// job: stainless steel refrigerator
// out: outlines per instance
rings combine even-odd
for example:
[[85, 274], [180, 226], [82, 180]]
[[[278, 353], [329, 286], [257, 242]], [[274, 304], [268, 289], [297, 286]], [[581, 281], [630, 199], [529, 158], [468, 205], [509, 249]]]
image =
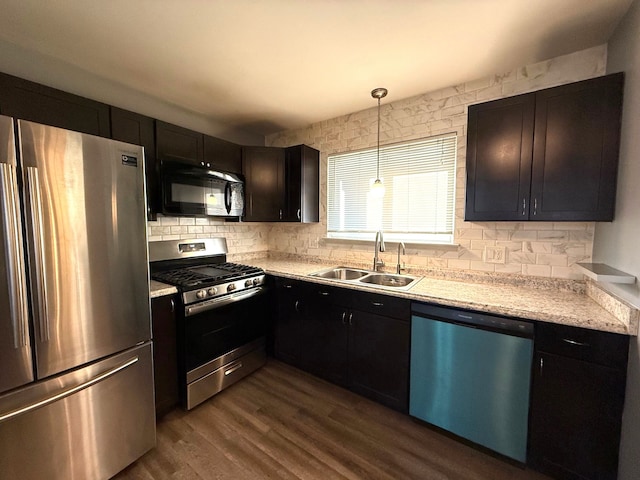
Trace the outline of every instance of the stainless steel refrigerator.
[[100, 479], [112, 477], [155, 445], [155, 430], [143, 150], [137, 146], [0, 116], [0, 479]]

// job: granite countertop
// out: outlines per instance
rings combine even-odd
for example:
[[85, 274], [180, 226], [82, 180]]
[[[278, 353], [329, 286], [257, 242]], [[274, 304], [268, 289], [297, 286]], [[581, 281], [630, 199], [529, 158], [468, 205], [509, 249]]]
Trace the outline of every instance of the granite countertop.
[[173, 286], [154, 280], [150, 280], [150, 298], [155, 298], [163, 296], [170, 295], [177, 293], [177, 287]]
[[[424, 277], [409, 290], [392, 290], [371, 286], [309, 276], [310, 273], [337, 266], [337, 264], [315, 263], [294, 260], [264, 259], [255, 259], [243, 262], [265, 269], [265, 273], [291, 278], [396, 296], [443, 305], [481, 311], [526, 319], [542, 321], [628, 335], [637, 336], [640, 317], [640, 311], [622, 303], [611, 297], [592, 283], [586, 287], [590, 295], [569, 291], [518, 285], [478, 283], [430, 277]], [[177, 288], [151, 279], [150, 289], [152, 298], [178, 293]]]
[[308, 276], [309, 274], [327, 268], [337, 266], [337, 264], [310, 263], [292, 260], [259, 259], [246, 262], [263, 269], [270, 274], [324, 284], [329, 284], [366, 291], [370, 291], [448, 306], [464, 308], [526, 319], [542, 321], [634, 336], [638, 336], [638, 320], [640, 316], [638, 310], [633, 309], [629, 310], [615, 303], [614, 299], [605, 299], [599, 303], [586, 294], [568, 291], [536, 288], [529, 286], [519, 286], [476, 283], [429, 277], [425, 277], [407, 291], [393, 290]]

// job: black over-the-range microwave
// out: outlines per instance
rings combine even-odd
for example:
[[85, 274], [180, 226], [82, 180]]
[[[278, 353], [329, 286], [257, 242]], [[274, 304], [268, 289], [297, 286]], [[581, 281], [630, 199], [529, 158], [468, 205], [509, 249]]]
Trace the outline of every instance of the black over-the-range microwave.
[[244, 179], [239, 175], [214, 170], [208, 167], [174, 161], [163, 161], [160, 168], [162, 207], [162, 213], [170, 215], [233, 217], [241, 217], [244, 212]]

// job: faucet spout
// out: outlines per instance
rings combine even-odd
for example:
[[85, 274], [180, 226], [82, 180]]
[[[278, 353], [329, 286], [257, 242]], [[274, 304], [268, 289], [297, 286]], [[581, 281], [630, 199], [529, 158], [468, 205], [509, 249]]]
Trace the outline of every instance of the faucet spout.
[[378, 252], [384, 252], [385, 248], [382, 230], [378, 230], [376, 234], [374, 245], [374, 251], [373, 270], [376, 271], [384, 267], [384, 262], [379, 257]]
[[405, 248], [405, 244], [401, 241], [398, 245], [398, 252], [397, 263], [396, 274], [400, 274], [402, 269], [400, 260], [401, 258], [401, 251], [402, 249], [402, 254], [406, 254]]

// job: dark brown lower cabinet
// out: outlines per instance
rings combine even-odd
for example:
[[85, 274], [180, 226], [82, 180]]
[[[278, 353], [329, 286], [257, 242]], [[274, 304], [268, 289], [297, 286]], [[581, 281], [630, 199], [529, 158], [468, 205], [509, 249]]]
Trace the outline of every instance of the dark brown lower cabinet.
[[159, 417], [167, 413], [179, 404], [178, 375], [177, 369], [175, 300], [173, 296], [165, 296], [151, 299], [152, 319], [153, 349], [155, 395], [156, 416]]
[[275, 331], [276, 357], [299, 368], [402, 412], [408, 412], [409, 349], [410, 341], [409, 301], [384, 295], [365, 293], [349, 289], [278, 278], [277, 287], [279, 307]]
[[618, 335], [560, 326], [539, 326], [536, 334], [537, 350], [535, 355], [530, 416], [529, 463], [532, 467], [557, 479], [576, 480], [613, 480], [617, 478], [619, 444], [626, 383], [626, 365], [628, 349], [628, 337]]

